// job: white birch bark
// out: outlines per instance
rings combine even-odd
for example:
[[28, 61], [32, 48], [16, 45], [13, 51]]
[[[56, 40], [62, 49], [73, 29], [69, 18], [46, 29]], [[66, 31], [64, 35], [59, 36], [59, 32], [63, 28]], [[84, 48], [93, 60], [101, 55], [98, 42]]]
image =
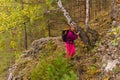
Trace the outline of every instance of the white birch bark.
[[86, 29], [90, 28], [89, 27], [89, 0], [86, 0], [86, 19], [85, 23], [86, 25]]
[[68, 23], [70, 26], [74, 25], [75, 26], [77, 31], [80, 31], [80, 35], [79, 35], [81, 39], [84, 43], [84, 44], [89, 45], [91, 45], [90, 41], [88, 36], [84, 30], [85, 29], [83, 29], [80, 27], [78, 27], [78, 24], [74, 22], [71, 18], [69, 14], [66, 10], [62, 4], [61, 0], [56, 0], [59, 7], [63, 13], [66, 18]]
[[72, 20], [72, 19], [69, 14], [64, 7], [61, 0], [57, 0], [57, 3], [59, 7], [62, 11], [67, 20], [69, 25], [72, 26], [72, 25], [76, 25], [77, 24], [73, 21]]

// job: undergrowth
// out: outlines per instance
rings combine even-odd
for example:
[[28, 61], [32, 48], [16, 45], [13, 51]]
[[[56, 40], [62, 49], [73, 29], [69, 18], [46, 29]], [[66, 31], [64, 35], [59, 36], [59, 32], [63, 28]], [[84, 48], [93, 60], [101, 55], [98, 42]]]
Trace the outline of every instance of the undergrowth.
[[46, 58], [42, 57], [42, 58], [35, 68], [32, 70], [31, 74], [30, 78], [31, 76], [31, 80], [78, 80], [77, 74], [73, 71], [73, 66], [71, 62], [69, 61], [68, 63], [66, 60], [62, 55], [63, 54], [59, 54], [59, 55], [55, 57], [56, 56], [50, 56]]

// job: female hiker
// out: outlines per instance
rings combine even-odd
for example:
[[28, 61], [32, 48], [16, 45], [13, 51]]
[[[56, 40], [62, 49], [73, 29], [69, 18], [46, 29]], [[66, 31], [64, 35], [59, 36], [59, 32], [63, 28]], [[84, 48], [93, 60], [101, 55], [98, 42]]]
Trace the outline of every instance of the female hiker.
[[74, 56], [76, 51], [75, 48], [74, 44], [74, 40], [76, 40], [77, 39], [80, 32], [76, 33], [75, 30], [75, 26], [71, 26], [67, 34], [66, 38], [66, 42], [65, 42], [67, 54], [66, 55], [67, 60], [68, 59]]

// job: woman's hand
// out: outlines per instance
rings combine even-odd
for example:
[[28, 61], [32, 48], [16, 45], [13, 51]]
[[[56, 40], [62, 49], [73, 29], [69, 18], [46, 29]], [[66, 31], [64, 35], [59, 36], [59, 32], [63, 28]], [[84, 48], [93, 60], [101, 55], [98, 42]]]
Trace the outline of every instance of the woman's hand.
[[80, 33], [80, 31], [75, 34], [79, 35]]

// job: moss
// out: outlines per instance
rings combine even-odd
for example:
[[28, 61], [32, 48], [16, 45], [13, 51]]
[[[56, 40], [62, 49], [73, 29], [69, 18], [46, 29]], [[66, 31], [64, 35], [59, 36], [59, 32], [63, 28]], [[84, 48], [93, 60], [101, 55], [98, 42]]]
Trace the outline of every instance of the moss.
[[42, 53], [46, 53], [44, 54], [50, 53], [55, 51], [57, 47], [57, 44], [53, 41], [48, 41], [47, 44], [45, 44], [42, 48], [41, 54]]

